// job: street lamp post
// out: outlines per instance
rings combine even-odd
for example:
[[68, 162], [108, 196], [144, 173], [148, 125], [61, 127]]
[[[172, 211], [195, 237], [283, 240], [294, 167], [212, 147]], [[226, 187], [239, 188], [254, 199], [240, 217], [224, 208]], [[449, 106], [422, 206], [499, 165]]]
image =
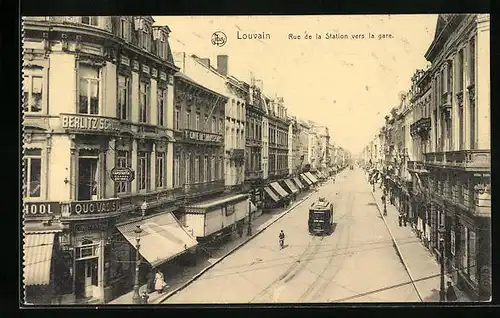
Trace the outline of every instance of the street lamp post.
[[136, 263], [135, 274], [134, 291], [132, 301], [133, 299], [133, 304], [141, 304], [141, 298], [139, 294], [139, 271], [140, 263], [141, 263], [139, 250], [140, 248], [140, 235], [142, 231], [142, 230], [138, 224], [134, 232], [136, 235]]
[[247, 231], [247, 236], [251, 236], [252, 235], [251, 220], [251, 200], [249, 200], [248, 203], [249, 219]]
[[444, 261], [445, 263], [444, 250], [444, 238], [445, 230], [444, 226], [441, 226], [439, 230], [440, 237], [439, 241], [440, 245], [440, 301], [443, 302], [445, 301], [445, 266]]

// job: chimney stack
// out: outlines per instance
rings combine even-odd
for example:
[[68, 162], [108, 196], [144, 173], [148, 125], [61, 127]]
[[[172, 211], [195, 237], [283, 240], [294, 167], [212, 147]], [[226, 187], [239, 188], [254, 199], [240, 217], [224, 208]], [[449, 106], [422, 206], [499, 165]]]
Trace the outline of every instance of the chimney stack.
[[221, 74], [225, 76], [229, 75], [228, 74], [228, 55], [218, 55], [217, 58], [217, 71]]

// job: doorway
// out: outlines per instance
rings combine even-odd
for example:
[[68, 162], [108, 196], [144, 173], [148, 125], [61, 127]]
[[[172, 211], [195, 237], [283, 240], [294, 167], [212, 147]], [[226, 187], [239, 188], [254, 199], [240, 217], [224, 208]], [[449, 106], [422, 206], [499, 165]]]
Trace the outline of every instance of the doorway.
[[76, 266], [76, 283], [75, 290], [77, 298], [90, 298], [93, 296], [94, 290], [98, 285], [98, 259], [96, 256], [95, 258], [77, 261]]
[[78, 200], [98, 200], [98, 187], [99, 183], [98, 164], [98, 156], [80, 156], [78, 163]]

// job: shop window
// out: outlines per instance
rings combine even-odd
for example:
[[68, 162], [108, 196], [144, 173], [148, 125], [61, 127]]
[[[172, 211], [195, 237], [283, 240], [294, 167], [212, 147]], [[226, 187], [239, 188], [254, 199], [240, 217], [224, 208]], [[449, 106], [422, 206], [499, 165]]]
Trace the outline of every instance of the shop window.
[[146, 82], [142, 81], [140, 83], [140, 94], [139, 115], [139, 122], [142, 123], [147, 123], [148, 121], [148, 116], [150, 103], [150, 84]]
[[173, 172], [174, 178], [174, 187], [176, 187], [180, 186], [180, 155], [175, 155], [174, 162]]
[[156, 186], [157, 188], [161, 188], [165, 186], [165, 176], [166, 178], [165, 169], [165, 152], [157, 152], [156, 155]]
[[130, 90], [130, 77], [123, 75], [119, 75], [118, 78], [118, 115], [117, 117], [121, 120], [129, 120]]
[[[117, 162], [116, 164], [118, 168], [130, 167], [131, 163], [130, 156], [130, 152], [128, 151], [118, 151], [116, 152], [117, 156], [116, 158]], [[117, 192], [118, 194], [122, 194], [129, 193], [130, 191], [130, 183], [128, 182], [117, 182], [116, 184], [117, 188]]]
[[29, 149], [25, 150], [24, 161], [23, 175], [24, 185], [24, 194], [25, 198], [33, 198], [41, 196], [41, 149]]
[[146, 190], [149, 188], [150, 170], [149, 153], [144, 151], [139, 151], [138, 154], [137, 181], [137, 186], [138, 190]]
[[462, 272], [467, 273], [468, 265], [468, 254], [469, 254], [468, 250], [469, 246], [468, 241], [469, 241], [468, 237], [469, 237], [468, 233], [468, 229], [466, 226], [462, 225], [460, 227], [461, 230], [460, 235], [460, 240], [461, 254], [460, 261]]
[[97, 154], [94, 152], [81, 151], [78, 160], [78, 200], [97, 200], [99, 197], [99, 180], [100, 176], [99, 171], [99, 162]]
[[99, 18], [98, 16], [82, 16], [82, 24], [85, 24], [94, 26], [98, 26]]
[[157, 117], [158, 115], [157, 121], [157, 125], [161, 126], [165, 126], [165, 112], [167, 97], [167, 92], [166, 88], [158, 88], [158, 92], [157, 113]]
[[23, 85], [23, 109], [25, 113], [39, 113], [42, 111], [43, 97], [43, 78], [41, 74], [29, 74], [27, 70], [25, 70], [24, 80]]
[[83, 114], [88, 114], [99, 115], [100, 84], [100, 69], [98, 68], [84, 65], [80, 65], [79, 71], [79, 98], [78, 113]]

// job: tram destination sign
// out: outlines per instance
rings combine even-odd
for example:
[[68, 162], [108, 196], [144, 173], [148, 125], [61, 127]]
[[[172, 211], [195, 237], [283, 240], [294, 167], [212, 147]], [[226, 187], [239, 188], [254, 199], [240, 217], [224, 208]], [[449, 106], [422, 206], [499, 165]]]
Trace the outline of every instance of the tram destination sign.
[[127, 167], [113, 167], [111, 171], [111, 179], [115, 182], [130, 182], [134, 180], [135, 178], [135, 172], [131, 169]]

